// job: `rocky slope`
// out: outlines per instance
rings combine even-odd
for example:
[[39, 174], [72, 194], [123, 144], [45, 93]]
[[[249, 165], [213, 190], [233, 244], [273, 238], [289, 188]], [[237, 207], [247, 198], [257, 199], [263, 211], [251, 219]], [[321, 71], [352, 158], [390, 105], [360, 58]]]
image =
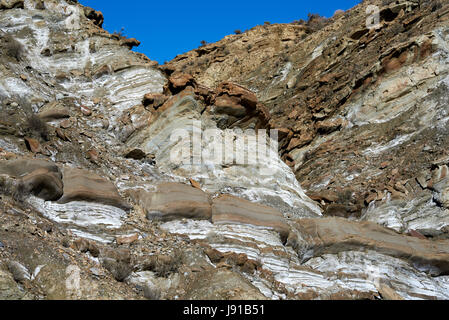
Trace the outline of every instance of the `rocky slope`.
[[[448, 116], [449, 5], [442, 1], [365, 1], [351, 10], [326, 20], [315, 17], [304, 23], [259, 26], [185, 54], [162, 66], [131, 50], [139, 41], [109, 34], [102, 28], [103, 14], [72, 1], [1, 0], [0, 5], [0, 115], [0, 298], [13, 299], [449, 299], [449, 222], [447, 133], [445, 128]], [[268, 136], [254, 142], [254, 150], [265, 150], [254, 163], [243, 164], [232, 157], [221, 163], [214, 161], [217, 139], [224, 139], [226, 156], [251, 137], [240, 140], [243, 130], [279, 129], [279, 151]], [[215, 128], [213, 139], [203, 139], [182, 162], [173, 161], [172, 150], [190, 149], [191, 139]], [[377, 29], [366, 29], [366, 6], [379, 5], [381, 22]]]

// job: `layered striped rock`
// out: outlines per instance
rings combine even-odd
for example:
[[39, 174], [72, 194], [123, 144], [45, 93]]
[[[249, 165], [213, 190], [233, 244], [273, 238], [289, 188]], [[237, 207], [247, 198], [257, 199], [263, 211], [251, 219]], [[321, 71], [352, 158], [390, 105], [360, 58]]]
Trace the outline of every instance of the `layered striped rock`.
[[290, 232], [290, 228], [283, 216], [279, 211], [270, 207], [258, 204], [239, 198], [229, 195], [225, 195], [213, 200], [212, 209], [212, 220], [214, 224], [236, 224], [251, 225], [268, 229], [272, 229], [279, 233], [282, 239], [286, 240]]
[[449, 240], [444, 240], [432, 241], [414, 237], [402, 235], [390, 229], [385, 228], [375, 223], [369, 222], [359, 222], [338, 218], [328, 218], [324, 219], [304, 219], [298, 220], [295, 226], [299, 232], [300, 244], [303, 240], [302, 255], [307, 252], [308, 256], [307, 258], [320, 256], [324, 254], [336, 254], [348, 251], [362, 251], [371, 250], [378, 253], [405, 260], [411, 264], [420, 271], [424, 271], [436, 276], [441, 275], [448, 274], [449, 270]]
[[143, 207], [148, 219], [160, 219], [166, 221], [186, 218], [190, 219], [209, 220], [211, 217], [211, 204], [210, 206], [208, 195], [202, 191], [191, 186], [178, 183], [165, 183], [157, 186], [157, 190], [153, 192], [140, 191], [136, 192], [132, 195], [139, 204]]
[[22, 190], [16, 190], [24, 193], [30, 193], [44, 200], [57, 200], [63, 195], [63, 188], [62, 175], [57, 165], [51, 162], [42, 160], [35, 160], [17, 159], [19, 160], [1, 161], [0, 164], [0, 174], [5, 174], [15, 179], [19, 180], [19, 184], [23, 187]]
[[75, 201], [80, 201], [93, 202], [120, 208], [125, 210], [129, 209], [129, 205], [122, 199], [113, 183], [106, 179], [92, 172], [73, 168], [64, 168], [64, 193], [62, 197], [58, 202], [60, 204], [64, 204]]

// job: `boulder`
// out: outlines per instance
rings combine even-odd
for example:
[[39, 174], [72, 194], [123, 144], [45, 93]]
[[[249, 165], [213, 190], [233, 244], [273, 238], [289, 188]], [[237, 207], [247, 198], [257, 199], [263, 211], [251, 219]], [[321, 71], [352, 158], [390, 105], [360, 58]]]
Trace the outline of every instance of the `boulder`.
[[135, 199], [145, 210], [148, 219], [160, 219], [164, 221], [187, 218], [190, 219], [207, 220], [211, 218], [211, 207], [207, 193], [188, 185], [177, 183], [165, 183], [157, 186], [157, 192], [152, 192], [140, 191], [134, 194]]
[[120, 245], [127, 244], [131, 244], [135, 242], [139, 239], [139, 235], [137, 234], [133, 234], [131, 235], [117, 236], [116, 239], [117, 244]]
[[58, 102], [57, 101], [48, 104], [41, 109], [38, 115], [40, 119], [41, 119], [48, 122], [49, 121], [57, 120], [62, 119], [69, 118], [70, 116], [69, 110]]
[[237, 103], [241, 105], [246, 108], [255, 109], [258, 103], [258, 100], [255, 94], [249, 90], [241, 86], [231, 82], [224, 82], [218, 86], [215, 92], [215, 101], [220, 97], [225, 96], [231, 97], [236, 99]]
[[[258, 102], [257, 96], [251, 91], [240, 85], [230, 82], [223, 82], [218, 86], [209, 100], [211, 105], [213, 105], [211, 112], [228, 118], [227, 126], [231, 125], [236, 119], [248, 121], [252, 124], [255, 119], [257, 128], [266, 128], [271, 117], [271, 116], [267, 108]], [[246, 128], [249, 124], [239, 123], [240, 128]]]
[[22, 178], [26, 191], [38, 197], [47, 201], [55, 201], [61, 198], [63, 194], [63, 184], [60, 178], [55, 174], [43, 168], [36, 170]]
[[222, 196], [213, 200], [212, 207], [212, 220], [214, 224], [243, 224], [272, 229], [279, 233], [284, 242], [287, 239], [290, 231], [290, 228], [282, 214], [274, 208], [258, 204], [230, 195], [222, 195]]
[[176, 94], [180, 92], [184, 89], [189, 86], [195, 87], [196, 83], [194, 79], [190, 74], [180, 73], [175, 73], [169, 77], [168, 86], [169, 87], [164, 88], [165, 90], [163, 91], [168, 91], [172, 93], [172, 94]]
[[89, 7], [84, 7], [84, 15], [96, 25], [100, 27], [101, 28], [104, 22], [104, 17], [101, 11], [97, 11]]
[[371, 222], [360, 222], [339, 218], [325, 218], [323, 219], [299, 219], [295, 224], [296, 228], [312, 254], [315, 257], [325, 254], [336, 254], [347, 251], [365, 251], [370, 250], [387, 255], [405, 260], [417, 267], [422, 271], [424, 270], [435, 276], [441, 275], [449, 273], [449, 240], [442, 240], [432, 241], [400, 234], [395, 231]]
[[155, 109], [157, 109], [165, 103], [168, 99], [168, 98], [166, 95], [162, 94], [153, 93], [149, 93], [145, 95], [143, 100], [142, 103], [145, 107], [151, 106]]
[[92, 172], [84, 170], [66, 167], [63, 172], [64, 192], [63, 196], [57, 203], [64, 204], [74, 201], [83, 201], [99, 203], [117, 207], [126, 210], [130, 209], [130, 206], [122, 199], [113, 183], [106, 179]]
[[241, 118], [245, 116], [246, 114], [246, 108], [243, 106], [239, 104], [239, 100], [235, 98], [233, 99], [229, 97], [225, 96], [220, 96], [222, 97], [218, 97], [215, 101], [214, 108], [214, 112], [215, 112], [219, 114], [225, 114], [236, 117], [237, 118]]
[[129, 48], [130, 50], [134, 47], [138, 47], [141, 43], [141, 42], [134, 38], [124, 38], [120, 41], [120, 45], [123, 46], [125, 46]]
[[54, 201], [60, 199], [63, 193], [63, 188], [62, 175], [58, 167], [52, 162], [41, 160], [33, 160], [17, 159], [19, 160], [0, 161], [0, 174], [5, 174], [19, 180], [23, 188], [22, 192], [32, 194], [47, 201]]
[[144, 159], [147, 155], [143, 150], [136, 148], [133, 148], [126, 150], [124, 153], [125, 158], [129, 159], [140, 160]]
[[42, 152], [42, 148], [38, 140], [31, 138], [26, 137], [24, 138], [26, 146], [28, 150], [34, 153], [40, 153]]

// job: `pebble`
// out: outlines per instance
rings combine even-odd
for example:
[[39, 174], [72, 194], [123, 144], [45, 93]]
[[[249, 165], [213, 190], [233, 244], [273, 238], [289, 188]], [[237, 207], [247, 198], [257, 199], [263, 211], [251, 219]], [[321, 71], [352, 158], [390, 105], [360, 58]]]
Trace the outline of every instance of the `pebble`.
[[4, 244], [0, 241], [0, 248], [4, 248]]
[[91, 268], [90, 270], [93, 275], [99, 277], [104, 276], [104, 274], [100, 269], [93, 267], [95, 268]]

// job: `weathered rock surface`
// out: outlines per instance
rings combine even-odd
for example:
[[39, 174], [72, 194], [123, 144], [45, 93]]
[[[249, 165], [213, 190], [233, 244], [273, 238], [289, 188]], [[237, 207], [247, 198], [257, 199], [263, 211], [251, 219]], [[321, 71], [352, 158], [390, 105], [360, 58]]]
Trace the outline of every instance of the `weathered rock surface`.
[[228, 195], [224, 195], [213, 200], [212, 207], [212, 220], [214, 224], [247, 224], [264, 228], [272, 229], [279, 233], [282, 239], [286, 240], [289, 234], [290, 228], [282, 214], [278, 211], [269, 207], [252, 203], [252, 202]]
[[399, 234], [393, 230], [390, 230], [371, 222], [354, 222], [339, 218], [326, 218], [324, 219], [301, 219], [295, 224], [300, 236], [310, 247], [310, 254], [314, 257], [324, 254], [335, 254], [346, 251], [364, 251], [369, 250], [406, 260], [420, 270], [428, 272], [435, 276], [448, 274], [449, 262], [449, 253], [448, 240], [438, 240], [436, 241], [426, 240]]
[[19, 160], [0, 161], [0, 173], [8, 175], [18, 180], [18, 186], [15, 188], [22, 188], [21, 192], [33, 194], [34, 195], [45, 200], [56, 200], [60, 199], [63, 193], [63, 186], [62, 175], [58, 167], [53, 163], [43, 160], [27, 160], [17, 159]]
[[157, 186], [157, 190], [153, 192], [138, 191], [136, 197], [136, 201], [143, 207], [148, 219], [158, 219], [166, 221], [167, 220], [188, 218], [189, 219], [202, 219], [209, 220], [211, 217], [211, 207], [208, 195], [202, 191], [185, 184], [173, 183], [165, 183]]
[[64, 204], [75, 201], [86, 201], [104, 204], [124, 209], [129, 209], [129, 205], [122, 199], [113, 183], [106, 179], [97, 175], [97, 174], [83, 170], [65, 167], [63, 173], [64, 193], [61, 199], [57, 203]]
[[187, 290], [188, 294], [183, 297], [184, 299], [191, 300], [266, 300], [266, 297], [261, 294], [259, 290], [252, 285], [248, 280], [234, 272], [225, 269], [221, 269], [216, 271], [205, 272], [200, 275], [196, 279]]
[[[0, 38], [0, 297], [12, 299], [448, 299], [447, 248], [449, 219], [447, 176], [448, 36], [449, 6], [443, 1], [392, 1], [368, 0], [329, 19], [313, 16], [306, 22], [264, 25], [183, 54], [163, 66], [130, 49], [140, 43], [102, 30], [103, 14], [72, 1], [0, 1], [0, 26], [10, 36]], [[240, 163], [230, 156], [218, 163], [214, 157], [216, 141], [200, 135], [208, 129], [217, 129], [224, 140], [227, 130], [235, 130], [223, 148], [223, 154], [233, 154], [242, 130], [279, 129], [279, 148], [273, 147], [267, 137], [250, 150], [267, 148], [256, 163]], [[379, 5], [381, 25], [371, 31], [366, 26], [366, 6]], [[191, 145], [186, 136], [200, 137], [193, 154], [172, 159], [174, 149]], [[14, 58], [6, 47], [15, 40], [24, 47]]]

